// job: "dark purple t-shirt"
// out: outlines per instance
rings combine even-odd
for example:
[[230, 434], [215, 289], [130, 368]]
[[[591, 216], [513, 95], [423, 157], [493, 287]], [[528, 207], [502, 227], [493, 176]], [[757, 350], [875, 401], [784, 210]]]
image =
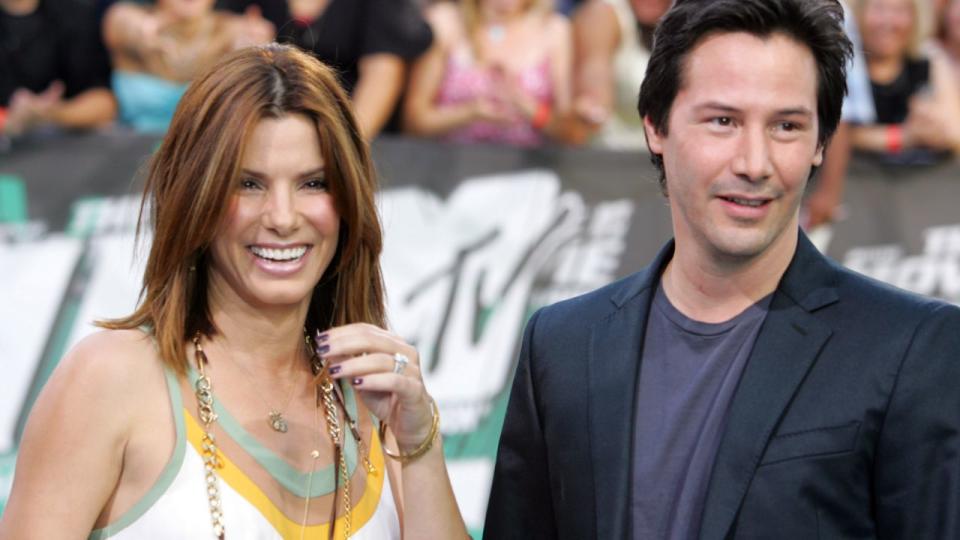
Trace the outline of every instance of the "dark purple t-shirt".
[[697, 539], [707, 486], [731, 400], [768, 309], [772, 295], [763, 299], [729, 321], [714, 324], [695, 321], [685, 316], [673, 306], [660, 285], [653, 300], [646, 330], [638, 389], [632, 486], [633, 537], [637, 540], [682, 539]]

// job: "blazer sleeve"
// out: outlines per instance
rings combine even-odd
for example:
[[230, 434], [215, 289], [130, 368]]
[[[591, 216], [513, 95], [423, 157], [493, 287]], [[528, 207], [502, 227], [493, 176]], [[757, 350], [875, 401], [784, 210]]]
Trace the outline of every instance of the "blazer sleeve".
[[878, 537], [893, 539], [933, 539], [960, 538], [960, 308], [944, 305], [934, 310], [917, 328], [900, 368], [883, 424], [874, 467], [875, 499]]
[[525, 329], [520, 355], [502, 430], [484, 528], [484, 539], [551, 539], [557, 537], [549, 478], [548, 461], [537, 396], [536, 382], [531, 364], [536, 357], [534, 336], [541, 310], [532, 316]]

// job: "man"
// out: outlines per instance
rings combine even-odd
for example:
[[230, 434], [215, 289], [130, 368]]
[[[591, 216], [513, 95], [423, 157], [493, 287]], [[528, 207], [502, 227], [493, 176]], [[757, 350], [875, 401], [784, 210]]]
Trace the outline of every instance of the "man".
[[116, 105], [109, 87], [109, 62], [99, 36], [99, 29], [92, 4], [75, 0], [0, 0], [0, 135], [17, 136], [43, 125], [52, 125], [65, 129], [90, 129], [110, 123], [116, 115]]
[[649, 539], [960, 538], [960, 309], [899, 291], [853, 273], [822, 257], [798, 229], [798, 213], [802, 192], [840, 118], [850, 46], [841, 28], [842, 11], [836, 0], [678, 0], [660, 23], [639, 102], [649, 146], [670, 205], [675, 237], [646, 270], [598, 291], [540, 310], [528, 323], [502, 435], [485, 528], [488, 538]]

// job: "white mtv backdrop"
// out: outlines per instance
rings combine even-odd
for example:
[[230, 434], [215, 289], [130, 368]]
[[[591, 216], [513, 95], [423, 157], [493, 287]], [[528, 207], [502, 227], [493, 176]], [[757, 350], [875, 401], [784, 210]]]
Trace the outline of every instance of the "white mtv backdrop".
[[[426, 384], [440, 406], [444, 437], [467, 439], [478, 427], [494, 425], [497, 434], [501, 420], [493, 410], [508, 390], [523, 325], [532, 308], [612, 282], [619, 268], [634, 207], [626, 198], [587, 205], [580, 194], [562, 190], [560, 179], [552, 171], [530, 170], [464, 180], [445, 199], [417, 186], [383, 191], [379, 197], [385, 240], [382, 262], [388, 300], [388, 316], [392, 329], [417, 346], [421, 354]], [[78, 216], [93, 233], [85, 238], [53, 237], [34, 243], [0, 246], [0, 287], [12, 294], [0, 310], [0, 354], [6, 359], [0, 391], [0, 454], [14, 450], [14, 429], [39, 363], [50, 340], [64, 298], [79, 297], [64, 350], [96, 330], [92, 321], [128, 315], [136, 306], [150, 238], [133, 236], [138, 206], [135, 198], [107, 200], [97, 211]], [[466, 521], [474, 532], [481, 527], [492, 475], [496, 439], [457, 444], [469, 451], [447, 455], [453, 487]], [[10, 487], [0, 485], [0, 501]]]

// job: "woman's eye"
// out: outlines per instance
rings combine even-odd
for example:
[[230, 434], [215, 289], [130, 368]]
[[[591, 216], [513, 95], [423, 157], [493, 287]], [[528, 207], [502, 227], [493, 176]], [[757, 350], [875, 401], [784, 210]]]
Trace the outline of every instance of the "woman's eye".
[[240, 188], [246, 190], [251, 190], [259, 188], [259, 184], [257, 180], [250, 178], [245, 178], [240, 180]]
[[323, 190], [327, 190], [327, 183], [325, 179], [321, 178], [316, 178], [305, 181], [303, 185], [308, 189]]

